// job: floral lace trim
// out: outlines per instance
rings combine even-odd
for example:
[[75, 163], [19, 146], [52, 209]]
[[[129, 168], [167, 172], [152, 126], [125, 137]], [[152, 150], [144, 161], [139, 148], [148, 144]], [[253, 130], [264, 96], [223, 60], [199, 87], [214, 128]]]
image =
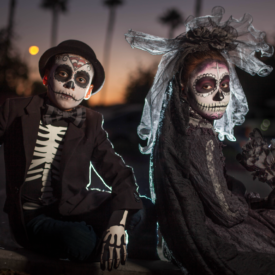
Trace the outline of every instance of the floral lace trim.
[[206, 145], [206, 154], [207, 164], [209, 172], [213, 185], [214, 190], [220, 205], [223, 210], [227, 215], [235, 217], [235, 216], [239, 215], [239, 212], [233, 213], [230, 209], [227, 203], [223, 193], [222, 188], [217, 177], [214, 162], [214, 150], [215, 146], [213, 140], [209, 140]]
[[[189, 108], [189, 117], [190, 117], [189, 121], [189, 125], [186, 131], [187, 136], [193, 135], [198, 129], [202, 135], [206, 135], [213, 136], [217, 137], [217, 134], [214, 129], [212, 125], [209, 121], [205, 119], [190, 107]], [[223, 154], [223, 148], [227, 146], [223, 144], [223, 143], [216, 138], [217, 142], [218, 142], [219, 150], [220, 160], [224, 168], [225, 168], [225, 158]]]
[[223, 165], [225, 171], [225, 158], [223, 154], [223, 148], [227, 146], [220, 141], [218, 141], [219, 149], [220, 156], [220, 160]]
[[258, 178], [259, 181], [265, 182], [269, 184], [273, 189], [275, 186], [275, 140], [271, 140], [271, 144], [264, 139], [260, 130], [256, 128], [249, 134], [249, 140], [242, 148], [242, 153], [237, 155], [238, 162], [244, 166], [247, 171], [252, 172], [253, 178], [254, 179]]
[[187, 135], [191, 135], [199, 129], [200, 129], [202, 134], [205, 135], [207, 135], [216, 136], [216, 132], [215, 134], [212, 128], [205, 128], [201, 126], [197, 125], [189, 124], [189, 125], [186, 131]]

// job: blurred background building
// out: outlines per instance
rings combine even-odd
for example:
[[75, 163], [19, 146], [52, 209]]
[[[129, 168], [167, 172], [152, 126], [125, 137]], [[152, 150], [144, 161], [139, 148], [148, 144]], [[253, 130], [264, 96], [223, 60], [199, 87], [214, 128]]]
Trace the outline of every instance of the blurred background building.
[[[185, 31], [184, 20], [190, 15], [200, 16], [210, 14], [213, 7], [218, 5], [225, 7], [224, 21], [231, 15], [236, 18], [241, 18], [245, 12], [253, 15], [255, 28], [266, 31], [268, 43], [275, 44], [275, 1], [265, 0], [196, 0], [192, 1], [182, 0], [94, 0], [2, 0], [0, 4], [0, 105], [9, 97], [18, 97], [35, 95], [46, 91], [39, 76], [38, 67], [39, 58], [45, 50], [67, 39], [77, 39], [89, 44], [94, 50], [99, 60], [103, 63], [106, 73], [106, 82], [102, 91], [83, 104], [104, 114], [104, 126], [118, 154], [122, 155], [127, 165], [133, 166], [139, 187], [140, 195], [150, 196], [149, 187], [149, 156], [140, 154], [138, 144], [146, 145], [143, 141], [138, 138], [136, 130], [140, 121], [144, 99], [152, 84], [161, 56], [152, 56], [143, 51], [133, 50], [124, 39], [124, 33], [132, 29], [163, 37], [173, 38]], [[236, 68], [247, 98], [250, 110], [243, 125], [235, 127], [236, 142], [225, 141], [226, 146], [224, 150], [228, 173], [242, 180], [249, 191], [259, 192], [262, 196], [266, 196], [271, 190], [265, 183], [253, 181], [252, 177], [236, 162], [235, 157], [247, 139], [252, 129], [256, 127], [261, 129], [266, 138], [275, 138], [275, 73], [273, 72], [267, 77], [252, 76]], [[12, 241], [4, 236], [8, 234], [7, 218], [2, 209], [5, 198], [5, 180], [3, 151], [1, 147], [0, 157], [0, 246]], [[108, 189], [93, 171], [91, 188]], [[259, 57], [267, 64], [275, 67], [275, 57], [267, 59]]]

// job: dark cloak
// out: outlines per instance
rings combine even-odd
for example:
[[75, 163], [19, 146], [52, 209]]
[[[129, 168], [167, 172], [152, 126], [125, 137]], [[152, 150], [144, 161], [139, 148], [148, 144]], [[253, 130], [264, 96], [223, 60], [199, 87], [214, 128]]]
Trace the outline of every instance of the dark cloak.
[[[260, 223], [271, 234], [270, 238], [275, 238], [275, 227], [271, 217], [270, 222], [266, 221], [255, 211], [250, 209], [243, 198], [238, 198], [234, 195], [230, 196], [230, 190], [224, 191], [228, 193], [226, 198], [229, 206], [240, 210], [238, 217], [230, 220], [219, 218], [217, 213], [221, 212], [218, 204], [210, 205], [211, 201], [204, 200], [204, 193], [199, 190], [194, 181], [196, 176], [190, 160], [190, 137], [188, 133], [189, 121], [189, 105], [180, 98], [180, 85], [177, 75], [169, 83], [165, 94], [169, 99], [167, 105], [162, 107], [161, 119], [151, 158], [151, 177], [156, 197], [156, 206], [160, 229], [174, 259], [189, 271], [193, 275], [197, 274], [218, 275], [264, 275], [275, 274], [275, 247], [274, 253], [264, 253], [257, 251], [240, 249], [232, 242], [208, 226], [209, 221], [223, 231], [230, 230], [236, 226], [248, 223], [249, 230], [239, 233], [249, 237], [247, 243], [243, 240], [244, 245], [250, 246], [256, 233], [251, 231], [255, 223], [256, 228]], [[209, 170], [203, 171], [206, 167], [198, 163], [197, 170], [200, 174], [209, 174]], [[203, 153], [198, 146], [195, 150], [199, 160]], [[216, 138], [213, 133], [212, 138], [214, 143]], [[221, 156], [216, 153], [216, 158], [221, 158]], [[236, 206], [235, 202], [240, 205], [240, 209]], [[248, 216], [250, 220], [247, 222]]]

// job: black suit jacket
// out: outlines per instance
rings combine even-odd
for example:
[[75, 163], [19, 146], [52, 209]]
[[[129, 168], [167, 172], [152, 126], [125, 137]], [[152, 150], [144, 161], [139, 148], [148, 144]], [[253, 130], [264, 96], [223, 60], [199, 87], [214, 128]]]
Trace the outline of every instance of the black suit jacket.
[[[86, 119], [84, 124], [79, 128], [70, 122], [65, 137], [60, 166], [60, 176], [61, 180], [60, 189], [60, 197], [58, 210], [61, 215], [65, 216], [86, 214], [95, 211], [107, 200], [111, 200], [111, 207], [113, 211], [121, 209], [142, 209], [142, 203], [137, 192], [137, 187], [133, 173], [132, 168], [126, 166], [120, 156], [115, 153], [106, 133], [102, 127], [103, 121], [101, 114], [90, 109], [86, 108]], [[24, 183], [28, 169], [31, 163], [38, 132], [39, 124], [41, 117], [41, 107], [43, 106], [45, 94], [28, 98], [22, 98], [8, 99], [0, 109], [0, 144], [4, 143], [4, 151], [6, 170], [6, 189], [7, 197], [4, 208], [4, 211], [8, 213], [11, 227], [17, 241], [23, 246], [27, 245], [21, 201], [21, 188]], [[91, 163], [102, 178], [112, 189], [112, 193], [102, 192], [86, 189], [90, 182], [90, 177]]]

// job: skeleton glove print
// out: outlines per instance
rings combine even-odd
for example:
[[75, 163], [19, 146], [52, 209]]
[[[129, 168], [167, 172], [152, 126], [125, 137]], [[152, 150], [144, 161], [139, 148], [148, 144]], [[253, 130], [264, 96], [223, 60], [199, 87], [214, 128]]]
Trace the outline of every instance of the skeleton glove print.
[[103, 235], [103, 240], [101, 254], [101, 270], [105, 270], [106, 266], [106, 262], [108, 262], [108, 270], [111, 271], [114, 265], [114, 268], [118, 268], [120, 264], [124, 265], [126, 261], [126, 250], [125, 229], [125, 225], [128, 212], [127, 210], [118, 210], [112, 213], [107, 229]]

